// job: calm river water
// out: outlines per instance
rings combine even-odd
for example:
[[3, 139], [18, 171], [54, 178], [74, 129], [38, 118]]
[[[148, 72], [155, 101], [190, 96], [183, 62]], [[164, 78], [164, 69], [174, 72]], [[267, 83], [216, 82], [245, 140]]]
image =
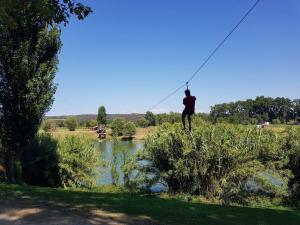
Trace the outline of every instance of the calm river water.
[[[101, 152], [101, 157], [106, 165], [105, 167], [101, 168], [100, 175], [97, 179], [97, 184], [100, 185], [116, 184], [120, 185], [124, 185], [124, 175], [122, 170], [122, 166], [139, 150], [143, 150], [144, 146], [144, 141], [117, 141], [105, 140], [107, 141], [97, 142], [96, 148]], [[159, 183], [154, 185], [149, 189], [153, 192], [161, 192], [167, 190], [166, 186]], [[146, 163], [148, 162], [143, 162]]]
[[[129, 158], [133, 156], [138, 150], [142, 150], [145, 144], [141, 141], [115, 141], [117, 142], [107, 140], [97, 143], [96, 147], [101, 153], [102, 159], [106, 162], [106, 167], [101, 169], [100, 177], [97, 180], [97, 184], [101, 185], [106, 184], [112, 184], [114, 179], [118, 184], [123, 185], [124, 183], [124, 175], [122, 171], [122, 167]], [[117, 174], [117, 180], [113, 175], [113, 170], [115, 167]]]

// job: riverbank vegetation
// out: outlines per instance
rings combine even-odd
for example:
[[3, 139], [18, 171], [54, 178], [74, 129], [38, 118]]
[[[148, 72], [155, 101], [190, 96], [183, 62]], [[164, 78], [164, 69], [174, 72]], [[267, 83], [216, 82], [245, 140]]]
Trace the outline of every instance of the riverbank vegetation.
[[[61, 48], [60, 29], [67, 24], [72, 14], [81, 20], [88, 16], [92, 11], [90, 7], [71, 0], [54, 1], [19, 1], [6, 0], [1, 4], [0, 17], [0, 179], [0, 197], [19, 197], [30, 196], [79, 205], [89, 208], [97, 208], [131, 214], [146, 215], [168, 224], [219, 224], [223, 221], [234, 224], [280, 224], [288, 222], [300, 224], [299, 212], [293, 211], [225, 207], [219, 205], [260, 206], [267, 206], [271, 208], [299, 207], [300, 197], [300, 129], [286, 124], [295, 125], [300, 123], [300, 101], [281, 98], [258, 97], [253, 100], [240, 101], [213, 106], [210, 113], [198, 113], [193, 116], [193, 129], [191, 133], [182, 129], [180, 113], [156, 114], [149, 112], [142, 114], [135, 114], [127, 118], [108, 118], [105, 107], [99, 106], [97, 117], [87, 120], [72, 116], [56, 120], [44, 119], [53, 102], [57, 86], [54, 81], [58, 65], [58, 54]], [[100, 125], [104, 125], [112, 145], [112, 159], [105, 161], [96, 147], [99, 143], [96, 131]], [[97, 192], [97, 179], [103, 168], [111, 169], [113, 187], [117, 194]], [[145, 139], [145, 147], [135, 154], [120, 145], [120, 140], [125, 138], [132, 139]], [[161, 183], [166, 193], [164, 197], [148, 193], [152, 185]], [[274, 125], [267, 129], [257, 129], [256, 124], [270, 121]], [[198, 199], [220, 205], [199, 204]], [[31, 187], [26, 185], [54, 188], [45, 188]], [[2, 182], [22, 185], [7, 185]]]
[[53, 187], [84, 187], [91, 188], [97, 183], [95, 178], [99, 173], [101, 165], [102, 167], [101, 153], [95, 149], [95, 141], [87, 137], [68, 136], [63, 139], [55, 139], [49, 134], [42, 133], [36, 136], [30, 144], [24, 151], [20, 160], [18, 170], [19, 175], [17, 180], [20, 184], [24, 182], [31, 185]]
[[151, 164], [139, 165], [140, 170], [149, 172], [153, 175], [149, 182], [165, 182], [170, 193], [185, 193], [220, 200], [225, 204], [235, 203], [247, 205], [267, 199], [279, 205], [283, 205], [290, 201], [294, 203], [299, 202], [299, 167], [300, 145], [300, 129], [289, 129], [279, 132], [240, 125], [218, 124], [212, 124], [198, 120], [191, 134], [183, 130], [180, 124], [174, 124], [166, 123], [160, 126], [145, 142], [145, 149], [139, 155], [139, 160], [148, 160]]

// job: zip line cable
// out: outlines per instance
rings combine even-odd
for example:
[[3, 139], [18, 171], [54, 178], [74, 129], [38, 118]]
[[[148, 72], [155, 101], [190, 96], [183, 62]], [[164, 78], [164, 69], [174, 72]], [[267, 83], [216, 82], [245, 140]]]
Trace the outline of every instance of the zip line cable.
[[226, 36], [217, 46], [208, 56], [198, 68], [187, 81], [186, 83], [180, 86], [168, 95], [158, 102], [152, 107], [147, 111], [151, 111], [152, 110], [162, 103], [171, 97], [180, 90], [184, 87], [187, 86], [188, 88], [188, 85], [195, 77], [200, 71], [209, 61], [215, 54], [223, 45], [229, 38], [239, 26], [248, 16], [255, 8], [258, 4], [260, 1], [261, 0], [257, 0], [245, 14], [233, 28]]

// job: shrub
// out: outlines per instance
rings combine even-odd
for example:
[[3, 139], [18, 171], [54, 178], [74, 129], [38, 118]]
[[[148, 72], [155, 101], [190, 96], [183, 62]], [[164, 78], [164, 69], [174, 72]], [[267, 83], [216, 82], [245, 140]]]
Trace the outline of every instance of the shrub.
[[143, 117], [144, 118], [140, 118], [137, 122], [138, 126], [144, 128], [148, 126], [149, 125], [149, 121]]
[[123, 133], [125, 122], [124, 120], [120, 118], [115, 118], [117, 119], [114, 119], [110, 125], [110, 126], [112, 133], [113, 136], [122, 136], [123, 134]]
[[292, 130], [288, 130], [284, 144], [284, 150], [289, 156], [289, 160], [288, 167], [292, 172], [293, 176], [291, 180], [290, 178], [289, 185], [291, 193], [291, 199], [297, 201], [300, 206], [300, 130], [298, 129], [290, 129]]
[[168, 122], [172, 123], [173, 124], [174, 123], [181, 122], [181, 114], [172, 112], [170, 112]]
[[49, 120], [45, 120], [42, 124], [42, 130], [45, 132], [49, 132], [51, 129], [51, 122]]
[[272, 124], [281, 124], [281, 120], [277, 119], [273, 119], [272, 122]]
[[72, 136], [68, 136], [63, 140], [58, 141], [52, 138], [50, 134], [39, 134], [24, 151], [21, 158], [22, 168], [22, 176], [24, 182], [31, 185], [55, 187], [61, 186], [66, 187], [92, 187], [95, 183], [95, 178], [98, 171], [98, 167], [100, 163], [100, 158], [99, 154], [95, 148], [95, 143], [93, 140], [85, 138]]
[[255, 125], [257, 125], [259, 121], [258, 120], [257, 118], [250, 118], [250, 124]]
[[125, 123], [123, 127], [123, 131], [122, 132], [124, 136], [132, 137], [136, 132], [136, 127], [134, 123], [129, 121]]
[[38, 134], [34, 139], [25, 149], [23, 153], [21, 158], [22, 170], [22, 177], [24, 182], [31, 185], [44, 186], [55, 187], [60, 186], [59, 169], [58, 165], [59, 163], [59, 158], [57, 150], [57, 145], [58, 145], [57, 141], [52, 138], [50, 134]]
[[179, 124], [164, 124], [159, 127], [154, 134], [148, 137], [145, 142], [145, 148], [139, 159], [149, 160], [152, 163], [144, 166], [143, 171], [152, 171], [155, 175], [157, 180], [162, 180], [167, 183], [169, 192], [176, 193], [184, 193], [200, 195], [208, 197], [216, 197], [222, 199], [226, 202], [234, 201], [246, 204], [246, 197], [253, 195], [278, 196], [286, 196], [288, 192], [287, 184], [291, 175], [289, 171], [285, 169], [287, 162], [287, 156], [282, 149], [282, 138], [277, 135], [273, 131], [267, 130], [262, 131], [255, 128], [250, 128], [239, 125], [234, 125], [220, 124], [214, 125], [199, 121], [195, 127], [192, 134], [185, 132]]
[[86, 122], [86, 127], [94, 127], [98, 125], [97, 120], [93, 119]]
[[155, 126], [156, 124], [156, 119], [155, 115], [151, 112], [147, 111], [145, 117], [145, 119], [147, 119], [149, 123], [150, 126]]
[[56, 125], [61, 128], [65, 126], [64, 121], [65, 120], [56, 120]]
[[94, 141], [90, 139], [79, 137], [71, 136], [67, 136], [64, 140], [59, 143], [59, 172], [61, 179], [63, 187], [86, 187], [90, 188], [95, 185], [96, 180], [95, 178], [98, 172], [98, 168], [100, 163], [100, 159], [99, 152], [96, 150]]
[[76, 117], [70, 116], [71, 117], [67, 117], [65, 121], [65, 125], [69, 130], [70, 131], [75, 131], [77, 127], [77, 121]]

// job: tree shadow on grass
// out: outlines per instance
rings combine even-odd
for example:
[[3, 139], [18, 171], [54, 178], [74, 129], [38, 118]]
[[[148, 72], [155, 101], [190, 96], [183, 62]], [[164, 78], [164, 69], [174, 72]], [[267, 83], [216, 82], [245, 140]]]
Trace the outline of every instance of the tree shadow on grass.
[[[154, 221], [158, 221], [162, 224], [215, 225], [221, 224], [236, 225], [280, 225], [284, 224], [293, 225], [300, 225], [300, 211], [289, 211], [269, 209], [238, 207], [228, 207], [216, 205], [194, 203], [190, 203], [178, 200], [168, 199], [163, 199], [153, 196], [144, 196], [135, 194], [121, 193], [106, 193], [69, 191], [58, 189], [23, 187], [15, 186], [15, 188], [4, 188], [5, 190], [0, 186], [0, 191], [5, 192], [6, 196], [26, 197], [32, 201], [46, 201], [54, 206], [60, 206], [69, 209], [83, 211], [90, 213], [94, 210], [102, 210], [114, 213], [121, 213], [141, 221], [133, 222], [127, 219], [127, 223], [121, 220], [119, 224], [159, 224]], [[147, 217], [153, 219], [152, 223]]]
[[108, 225], [112, 224], [116, 225], [120, 224], [133, 225], [143, 224], [152, 225], [159, 225], [156, 222], [144, 216], [130, 216], [120, 213], [114, 213], [98, 210], [88, 210], [62, 203], [56, 203], [37, 200], [28, 198], [26, 199], [6, 199], [1, 201], [0, 212], [0, 224], [3, 225], [39, 225], [60, 225], [64, 224], [73, 225], [90, 225], [94, 224], [101, 225]]

